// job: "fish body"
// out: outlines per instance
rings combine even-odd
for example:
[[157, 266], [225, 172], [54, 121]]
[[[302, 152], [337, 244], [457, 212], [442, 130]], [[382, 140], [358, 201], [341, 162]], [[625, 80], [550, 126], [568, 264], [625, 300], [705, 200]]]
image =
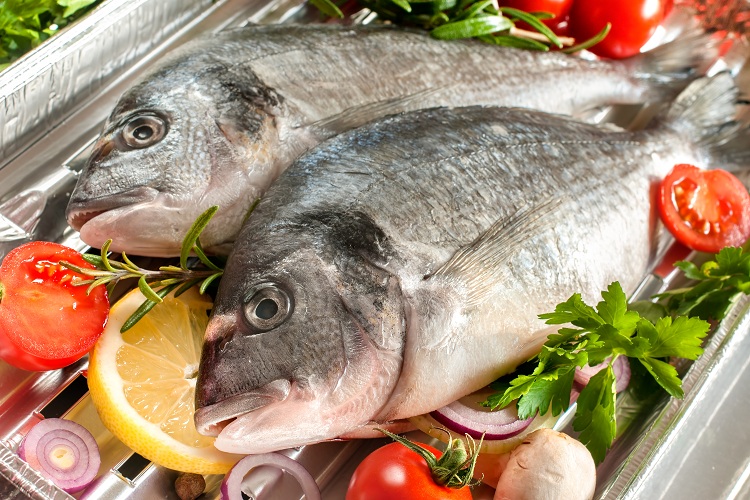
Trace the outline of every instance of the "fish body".
[[201, 237], [204, 248], [217, 253], [227, 253], [249, 209], [275, 178], [299, 155], [329, 137], [387, 114], [436, 106], [497, 105], [526, 107], [568, 115], [606, 104], [663, 100], [687, 82], [696, 69], [714, 56], [701, 36], [693, 36], [624, 62], [589, 61], [556, 53], [544, 53], [493, 46], [475, 41], [449, 42], [435, 40], [423, 33], [390, 27], [293, 26], [273, 25], [241, 28], [199, 38], [170, 54], [122, 96], [112, 112], [73, 193], [67, 211], [67, 219], [86, 243], [98, 247], [112, 237], [112, 250], [152, 256], [179, 256], [182, 239], [197, 216], [210, 206], [218, 205], [221, 209]]
[[200, 432], [217, 435], [216, 446], [226, 452], [257, 453], [312, 443], [434, 410], [486, 385], [538, 352], [549, 331], [538, 317], [577, 292], [593, 303], [610, 282], [617, 281], [631, 294], [654, 259], [660, 236], [653, 194], [655, 184], [677, 163], [706, 164], [706, 155], [694, 143], [720, 139], [719, 126], [732, 113], [735, 95], [730, 77], [725, 75], [691, 85], [658, 127], [638, 132], [615, 131], [556, 115], [523, 109], [473, 107], [424, 110], [390, 117], [336, 137], [301, 157], [275, 182], [243, 228], [229, 258], [206, 335], [197, 384], [196, 422]]

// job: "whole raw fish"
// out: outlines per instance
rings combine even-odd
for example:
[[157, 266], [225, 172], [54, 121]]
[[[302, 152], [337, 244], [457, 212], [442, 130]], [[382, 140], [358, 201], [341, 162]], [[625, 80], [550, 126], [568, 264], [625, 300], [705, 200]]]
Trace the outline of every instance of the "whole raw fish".
[[[577, 292], [594, 304], [601, 290], [617, 279], [630, 294], [652, 263], [660, 234], [652, 188], [676, 163], [706, 164], [735, 130], [731, 123], [737, 93], [730, 75], [694, 81], [655, 127], [639, 132], [616, 131], [533, 110], [479, 107], [423, 110], [388, 118], [340, 135], [301, 157], [276, 181], [242, 229], [227, 264], [205, 340], [197, 385], [196, 421], [199, 432], [217, 435], [216, 447], [228, 452], [255, 453], [302, 445], [362, 431], [369, 426], [429, 412], [482, 387], [533, 355], [549, 332], [537, 317]], [[748, 158], [747, 142], [740, 153]]]
[[715, 56], [703, 37], [695, 34], [625, 62], [593, 62], [556, 53], [542, 53], [493, 46], [478, 42], [443, 42], [422, 33], [384, 27], [294, 26], [278, 25], [243, 28], [203, 37], [172, 53], [123, 95], [110, 116], [73, 193], [67, 212], [68, 221], [86, 243], [98, 247], [112, 237], [112, 250], [155, 256], [179, 255], [181, 241], [197, 216], [212, 204], [222, 208], [202, 236], [203, 247], [215, 252], [227, 252], [252, 204], [296, 157], [322, 140], [386, 114], [435, 106], [484, 105], [512, 105], [571, 115], [604, 104], [663, 100], [687, 84], [695, 69]]

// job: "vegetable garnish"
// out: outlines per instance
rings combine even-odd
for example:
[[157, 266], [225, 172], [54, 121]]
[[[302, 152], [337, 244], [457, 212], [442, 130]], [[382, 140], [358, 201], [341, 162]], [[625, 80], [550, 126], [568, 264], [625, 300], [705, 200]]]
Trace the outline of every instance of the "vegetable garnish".
[[49, 0], [35, 1], [7, 0], [0, 3], [0, 72], [21, 56], [36, 47], [70, 23], [79, 18], [94, 6], [100, 0]]
[[[80, 281], [75, 285], [88, 285], [87, 294], [105, 283], [110, 291], [121, 280], [132, 278], [138, 279], [138, 285], [146, 300], [122, 326], [121, 332], [125, 332], [141, 319], [157, 304], [162, 302], [163, 298], [173, 291], [177, 297], [197, 284], [202, 295], [211, 283], [221, 278], [224, 269], [205, 255], [199, 240], [200, 235], [219, 208], [214, 205], [198, 217], [183, 240], [179, 267], [173, 265], [161, 266], [157, 272], [140, 268], [131, 261], [123, 251], [122, 262], [109, 259], [108, 250], [112, 240], [108, 240], [102, 248], [100, 256], [84, 254], [85, 260], [94, 265], [96, 269], [85, 268], [72, 262], [60, 261], [62, 265], [92, 279]], [[191, 253], [195, 253], [199, 262], [192, 265], [189, 260]]]
[[195, 401], [195, 387], [203, 339], [208, 321], [208, 312], [213, 306], [209, 297], [198, 293], [196, 286], [177, 298], [170, 294], [141, 321], [125, 333], [120, 333], [120, 326], [145, 299], [139, 289], [133, 289], [112, 306], [109, 323], [90, 354], [88, 373], [89, 394], [102, 423], [116, 437], [131, 449], [154, 463], [173, 470], [201, 474], [224, 474], [242, 457], [221, 452], [213, 446], [216, 439], [198, 434], [194, 423]]
[[224, 478], [221, 487], [221, 500], [235, 500], [243, 497], [242, 482], [245, 476], [253, 469], [257, 467], [272, 466], [284, 470], [295, 478], [299, 483], [303, 493], [303, 497], [307, 500], [320, 500], [321, 496], [319, 488], [313, 477], [302, 465], [291, 458], [280, 453], [267, 453], [255, 455], [248, 455], [237, 463]]
[[[346, 500], [362, 500], [371, 498], [432, 499], [451, 499], [470, 500], [472, 496], [469, 487], [474, 484], [472, 477], [478, 454], [479, 446], [468, 436], [469, 450], [461, 439], [451, 439], [446, 449], [443, 453], [431, 446], [421, 443], [415, 443], [380, 428], [379, 430], [397, 442], [388, 444], [374, 451], [363, 460], [354, 472], [347, 491]], [[394, 477], [403, 479], [394, 481]]]
[[728, 246], [738, 246], [744, 244], [750, 236], [750, 195], [740, 180], [730, 173], [722, 170], [703, 170], [691, 165], [679, 164], [666, 176], [659, 186], [658, 203], [661, 219], [677, 240], [690, 248], [698, 251], [715, 253]]
[[[381, 19], [403, 25], [422, 28], [429, 31], [433, 37], [446, 40], [470, 38], [475, 38], [491, 44], [534, 50], [547, 51], [551, 48], [572, 47], [576, 41], [572, 38], [558, 36], [543, 21], [551, 18], [554, 14], [547, 12], [528, 12], [507, 6], [501, 6], [496, 0], [434, 0], [422, 1], [396, 0], [357, 0], [360, 5], [376, 13]], [[311, 0], [310, 3], [319, 9], [326, 16], [343, 19], [344, 15], [333, 0]], [[608, 23], [599, 33], [575, 47], [576, 51], [589, 47], [606, 36], [610, 28]], [[521, 24], [525, 28], [519, 28], [516, 24]]]
[[86, 428], [72, 421], [56, 418], [49, 418], [37, 423], [28, 433], [23, 440], [19, 449], [19, 456], [33, 468], [52, 481], [63, 490], [69, 493], [75, 493], [85, 488], [93, 481], [97, 474], [101, 463], [99, 448], [94, 438]]
[[572, 324], [577, 328], [561, 328], [557, 334], [550, 335], [541, 352], [530, 361], [534, 371], [526, 375], [519, 375], [509, 382], [499, 381], [492, 386], [498, 393], [488, 398], [485, 404], [493, 409], [505, 407], [517, 399], [519, 418], [526, 418], [538, 412], [543, 415], [548, 411], [557, 416], [568, 408], [576, 367], [599, 364], [609, 357], [610, 361], [606, 368], [592, 376], [579, 395], [573, 428], [580, 433], [579, 439], [586, 445], [597, 463], [601, 462], [614, 439], [616, 431], [615, 412], [616, 391], [613, 364], [619, 356], [623, 355], [640, 362], [661, 386], [672, 396], [682, 399], [683, 391], [676, 369], [662, 358], [679, 357], [694, 360], [702, 353], [701, 342], [708, 332], [710, 324], [700, 319], [680, 316], [674, 319], [669, 316], [660, 318], [654, 323], [629, 310], [626, 297], [619, 283], [614, 281], [602, 295], [603, 299], [595, 309], [583, 302], [580, 294], [575, 294], [555, 308], [555, 312], [539, 315], [550, 325]]
[[77, 269], [91, 271], [92, 266], [86, 262], [81, 254], [73, 249], [56, 243], [35, 241], [17, 247], [8, 253], [0, 266], [0, 358], [12, 365], [25, 370], [38, 371], [57, 369], [71, 364], [85, 355], [92, 347], [103, 331], [108, 318], [109, 304], [106, 290], [102, 288], [88, 293], [76, 284], [84, 281], [86, 276], [63, 266], [62, 261], [73, 263]]
[[676, 262], [675, 266], [682, 270], [686, 277], [697, 282], [694, 286], [672, 290], [656, 295], [665, 305], [667, 309], [681, 315], [696, 316], [704, 320], [721, 321], [739, 296], [743, 294], [750, 294], [750, 254], [738, 247], [728, 247], [721, 250], [713, 259], [704, 263], [699, 267], [688, 261]]

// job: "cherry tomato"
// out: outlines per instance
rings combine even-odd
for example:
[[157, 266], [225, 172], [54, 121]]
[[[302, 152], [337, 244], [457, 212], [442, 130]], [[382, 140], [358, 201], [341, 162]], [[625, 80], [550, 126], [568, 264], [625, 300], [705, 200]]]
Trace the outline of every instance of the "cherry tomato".
[[555, 17], [542, 21], [546, 24], [551, 27], [559, 25], [567, 16], [573, 2], [573, 0], [500, 0], [499, 5], [515, 8], [527, 12], [547, 12], [553, 14]]
[[21, 369], [39, 371], [61, 368], [78, 360], [90, 350], [103, 331], [109, 313], [109, 304], [105, 287], [99, 286], [86, 295], [87, 286], [74, 286], [74, 282], [87, 278], [58, 264], [62, 259], [83, 268], [94, 268], [75, 250], [55, 243], [35, 241], [18, 247], [7, 254], [0, 266], [0, 358]]
[[741, 246], [750, 236], [750, 195], [742, 183], [734, 175], [722, 170], [713, 170], [705, 171], [691, 165], [681, 164], [675, 166], [660, 184], [658, 201], [661, 219], [678, 241], [692, 249], [705, 252], [716, 253], [726, 246]]
[[[442, 500], [471, 500], [472, 496], [468, 486], [458, 489], [437, 485], [433, 479], [426, 461], [415, 452], [395, 441], [376, 450], [365, 458], [354, 472], [347, 491], [346, 500], [415, 500], [419, 499]], [[429, 445], [419, 443], [420, 446], [440, 457], [442, 453]]]
[[611, 23], [611, 29], [608, 35], [599, 43], [589, 49], [593, 53], [603, 57], [619, 59], [631, 56], [639, 53], [641, 47], [647, 42], [663, 19], [665, 10], [664, 0], [575, 0], [570, 12], [569, 23], [570, 35], [576, 39], [576, 43], [580, 43], [593, 37], [603, 29], [607, 23]]

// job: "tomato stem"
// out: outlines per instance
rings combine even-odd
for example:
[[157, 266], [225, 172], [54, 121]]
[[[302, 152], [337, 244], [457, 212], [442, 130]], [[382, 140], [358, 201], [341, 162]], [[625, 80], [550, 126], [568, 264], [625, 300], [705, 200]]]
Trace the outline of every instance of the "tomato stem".
[[[476, 484], [472, 479], [475, 466], [479, 453], [479, 448], [471, 437], [467, 435], [471, 445], [468, 451], [462, 439], [450, 439], [446, 449], [439, 459], [431, 452], [404, 437], [396, 435], [383, 429], [377, 429], [421, 456], [427, 463], [434, 481], [437, 485], [458, 489]], [[448, 430], [440, 429], [449, 434]]]
[[0, 284], [0, 303], [2, 303], [3, 298], [5, 290], [4, 286], [1, 281]]

